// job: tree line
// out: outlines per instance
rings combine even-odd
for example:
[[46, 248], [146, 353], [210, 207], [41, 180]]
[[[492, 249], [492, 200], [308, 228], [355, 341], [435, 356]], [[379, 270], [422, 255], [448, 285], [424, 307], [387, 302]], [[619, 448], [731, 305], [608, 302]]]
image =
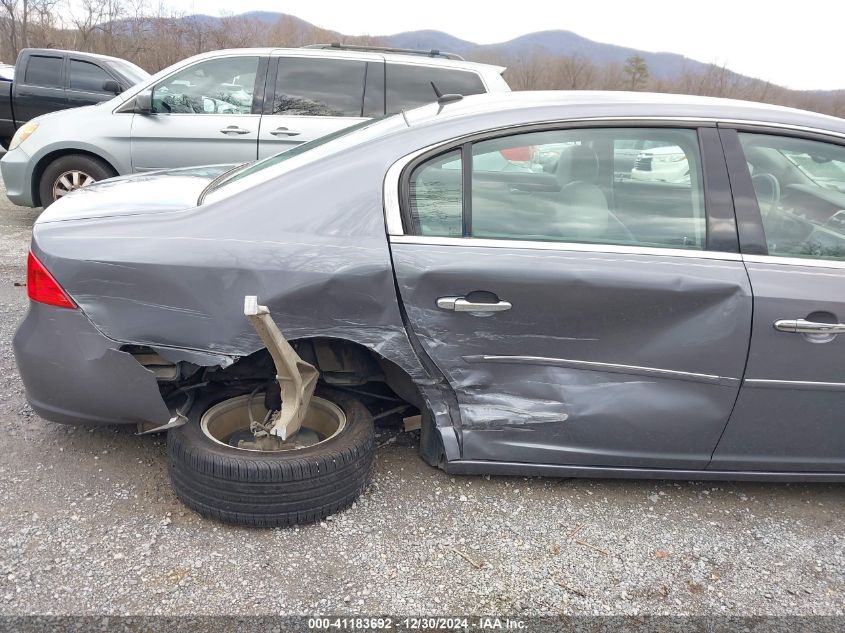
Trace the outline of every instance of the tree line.
[[[13, 63], [19, 50], [26, 47], [63, 48], [106, 54], [124, 58], [153, 73], [189, 56], [214, 49], [261, 46], [297, 47], [309, 44], [339, 41], [339, 33], [316, 27], [290, 16], [282, 16], [276, 21], [261, 20], [253, 16], [227, 16], [214, 20], [199, 16], [188, 16], [169, 7], [161, 0], [97, 0], [0, 0], [0, 61]], [[541, 49], [518, 57], [488, 46], [472, 56], [473, 60], [507, 66], [505, 77], [513, 90], [633, 90], [713, 96], [756, 101], [801, 108], [845, 117], [845, 91], [797, 91], [735, 73], [723, 66], [710, 65], [705, 70], [689, 69], [670, 79], [653, 77], [643, 57], [635, 55], [621, 63], [597, 64], [580, 55], [560, 56]], [[344, 36], [343, 41], [351, 44], [382, 45], [378, 38]]]

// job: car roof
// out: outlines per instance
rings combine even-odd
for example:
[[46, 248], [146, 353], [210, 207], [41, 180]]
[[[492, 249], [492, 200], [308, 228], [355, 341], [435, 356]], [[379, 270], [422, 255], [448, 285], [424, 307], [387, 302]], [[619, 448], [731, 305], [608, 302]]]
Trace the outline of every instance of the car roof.
[[105, 60], [109, 60], [126, 63], [132, 63], [127, 60], [121, 58], [103, 54], [65, 49], [41, 48], [26, 48], [21, 50], [20, 53], [26, 53], [34, 55], [47, 54], [54, 54], [69, 55], [87, 58]]
[[560, 119], [631, 118], [694, 119], [753, 123], [814, 129], [845, 136], [845, 119], [798, 109], [755, 102], [721, 98], [660, 93], [598, 91], [517, 91], [466, 96], [462, 99], [442, 106], [428, 105], [406, 113], [409, 123], [413, 126], [450, 119], [497, 113], [508, 113], [508, 119], [523, 119], [527, 122]]
[[199, 54], [190, 59], [196, 60], [208, 57], [218, 57], [228, 55], [243, 55], [247, 54], [264, 56], [279, 55], [292, 55], [314, 57], [343, 58], [377, 61], [385, 60], [389, 62], [451, 68], [469, 70], [485, 73], [493, 72], [497, 74], [504, 72], [505, 67], [490, 64], [423, 55], [374, 51], [349, 50], [330, 48], [264, 48], [222, 49]]

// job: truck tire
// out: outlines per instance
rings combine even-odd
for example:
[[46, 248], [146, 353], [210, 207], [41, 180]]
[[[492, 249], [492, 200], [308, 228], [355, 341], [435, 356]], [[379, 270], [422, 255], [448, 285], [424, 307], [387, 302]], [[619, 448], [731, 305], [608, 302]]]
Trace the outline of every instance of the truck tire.
[[0, 138], [0, 147], [4, 150], [8, 150], [8, 146], [9, 148], [11, 142], [11, 138], [3, 137], [4, 138]]
[[81, 154], [70, 154], [58, 158], [47, 165], [42, 174], [39, 184], [39, 201], [42, 207], [46, 208], [59, 197], [64, 194], [56, 195], [63, 191], [67, 193], [72, 190], [102, 180], [116, 176], [116, 172], [105, 162], [97, 158]]
[[[213, 414], [212, 400], [198, 401], [189, 414], [187, 423], [168, 432], [167, 447], [169, 470], [174, 491], [180, 500], [201, 515], [224, 522], [257, 527], [282, 527], [315, 522], [350, 506], [361, 493], [368, 482], [375, 451], [373, 418], [360, 401], [334, 390], [318, 390], [314, 397], [329, 402], [345, 414], [345, 424], [334, 436], [313, 445], [286, 451], [247, 450], [223, 444], [213, 439], [202, 421], [205, 414]], [[239, 398], [229, 398], [214, 405], [218, 407]]]

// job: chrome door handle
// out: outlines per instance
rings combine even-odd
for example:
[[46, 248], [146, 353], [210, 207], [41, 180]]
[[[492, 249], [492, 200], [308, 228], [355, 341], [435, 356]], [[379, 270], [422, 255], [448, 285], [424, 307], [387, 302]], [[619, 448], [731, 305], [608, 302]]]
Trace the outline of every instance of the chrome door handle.
[[462, 297], [441, 297], [437, 299], [437, 307], [446, 310], [450, 310], [458, 312], [499, 312], [508, 310], [512, 308], [512, 304], [507, 301], [499, 301], [495, 303], [472, 302]]
[[269, 133], [275, 136], [286, 136], [291, 137], [300, 135], [299, 132], [292, 131], [285, 127], [279, 127]]
[[779, 331], [790, 333], [815, 334], [838, 334], [845, 333], [845, 324], [839, 323], [830, 323], [814, 322], [803, 319], [796, 319], [792, 320], [784, 319], [774, 321], [774, 328]]
[[227, 135], [232, 134], [241, 135], [250, 133], [250, 130], [242, 128], [233, 125], [222, 129], [219, 132]]

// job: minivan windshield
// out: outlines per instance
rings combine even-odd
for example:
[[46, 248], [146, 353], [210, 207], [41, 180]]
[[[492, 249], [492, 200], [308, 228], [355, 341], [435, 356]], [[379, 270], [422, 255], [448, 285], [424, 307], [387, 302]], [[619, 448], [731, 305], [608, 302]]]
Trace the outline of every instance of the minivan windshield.
[[313, 140], [303, 143], [292, 148], [259, 161], [243, 164], [223, 174], [209, 184], [200, 196], [200, 205], [208, 194], [215, 192], [245, 178], [275, 167], [292, 159], [313, 152], [315, 159], [341, 151], [366, 140], [406, 126], [402, 115], [393, 115], [364, 121]]

